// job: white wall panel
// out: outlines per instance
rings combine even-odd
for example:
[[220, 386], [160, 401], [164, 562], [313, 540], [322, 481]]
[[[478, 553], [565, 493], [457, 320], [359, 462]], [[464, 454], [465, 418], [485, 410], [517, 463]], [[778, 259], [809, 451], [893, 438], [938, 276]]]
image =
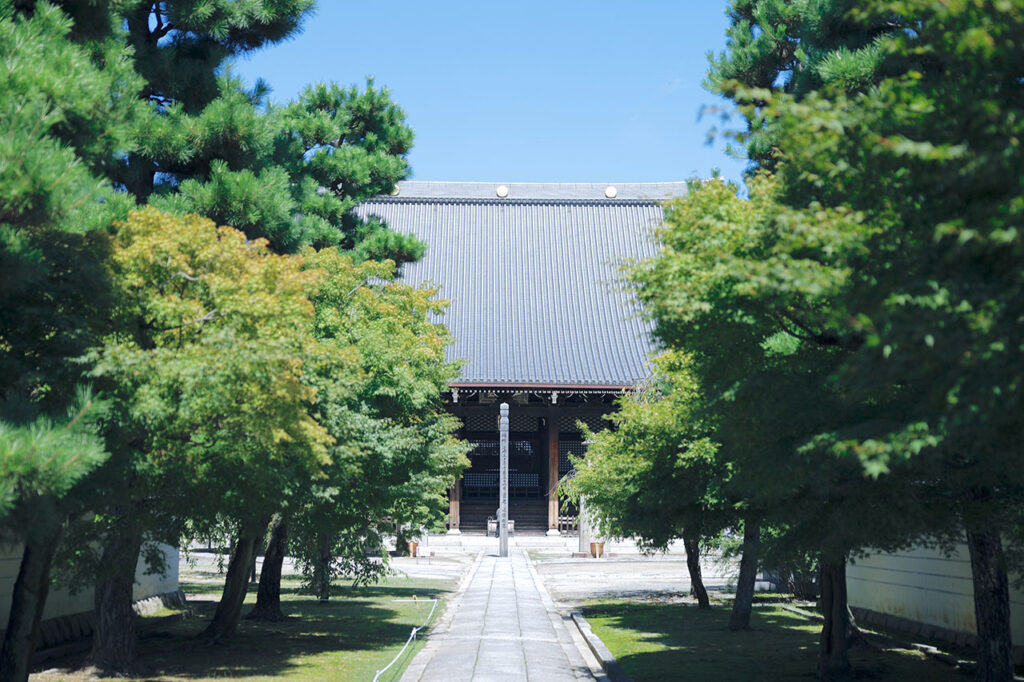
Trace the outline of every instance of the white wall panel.
[[[901, 552], [876, 554], [857, 560], [847, 568], [847, 582], [850, 605], [913, 620], [935, 626], [970, 633], [976, 632], [970, 562], [967, 546], [960, 546], [954, 555], [947, 557], [937, 550], [920, 547]], [[1024, 644], [1024, 594], [1011, 588], [1011, 615], [1014, 644]]]
[[[176, 591], [178, 587], [179, 554], [177, 549], [166, 545], [161, 545], [167, 558], [167, 572], [165, 576], [153, 575], [144, 575], [145, 566], [140, 556], [136, 572], [136, 582], [133, 596], [135, 600]], [[0, 544], [0, 630], [5, 629], [10, 610], [13, 587], [19, 568], [22, 551], [22, 546], [13, 544]], [[44, 609], [43, 619], [91, 611], [93, 607], [93, 590], [89, 588], [72, 595], [68, 590], [51, 588]]]

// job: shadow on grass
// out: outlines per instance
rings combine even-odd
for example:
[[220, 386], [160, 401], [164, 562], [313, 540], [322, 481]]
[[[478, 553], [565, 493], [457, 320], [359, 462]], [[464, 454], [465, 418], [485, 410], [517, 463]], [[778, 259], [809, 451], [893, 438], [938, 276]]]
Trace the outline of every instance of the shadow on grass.
[[[323, 603], [300, 592], [295, 584], [282, 587], [282, 607], [287, 619], [275, 623], [241, 620], [236, 634], [223, 644], [211, 645], [196, 637], [210, 621], [214, 611], [213, 604], [219, 595], [208, 589], [202, 590], [202, 616], [142, 624], [139, 632], [138, 657], [144, 678], [204, 679], [291, 676], [306, 679], [371, 679], [376, 669], [383, 667], [406, 641], [412, 627], [422, 624], [430, 609], [432, 599], [442, 597], [447, 590], [437, 586], [406, 586], [389, 584], [359, 588], [342, 588], [343, 595]], [[68, 660], [64, 666], [73, 676], [80, 663]], [[253, 605], [251, 594], [243, 610], [243, 617]], [[418, 602], [395, 602], [391, 600], [411, 600], [415, 594]], [[188, 583], [183, 583], [182, 588], [189, 591]]]
[[[632, 602], [611, 602], [592, 605], [584, 611], [594, 630], [616, 656], [626, 672], [637, 681], [675, 679], [710, 680], [815, 680], [820, 625], [778, 607], [758, 608], [753, 612], [750, 631], [733, 632], [728, 630], [729, 606], [702, 610], [690, 605], [645, 604]], [[863, 649], [850, 652], [856, 679], [885, 680], [957, 680], [961, 682], [966, 679], [947, 666], [924, 658], [914, 651]]]
[[187, 620], [146, 634], [140, 641], [140, 658], [148, 676], [205, 677], [227, 677], [276, 676], [310, 664], [306, 659], [334, 652], [372, 651], [388, 648], [403, 642], [408, 635], [409, 625], [392, 621], [397, 614], [395, 609], [382, 608], [362, 600], [339, 600], [335, 603], [291, 602], [285, 606], [287, 620], [276, 623], [242, 621], [235, 636], [223, 644], [209, 645], [194, 637], [209, 623], [209, 618]]
[[[407, 581], [398, 582], [393, 580], [382, 584], [357, 587], [346, 585], [333, 587], [331, 600], [355, 598], [393, 598], [400, 599], [416, 597], [420, 599], [431, 599], [438, 598], [451, 590], [436, 580], [426, 581]], [[223, 586], [185, 581], [181, 581], [179, 587], [183, 592], [193, 595], [201, 595], [202, 600], [218, 600]], [[281, 584], [282, 601], [291, 598], [306, 600], [316, 600], [308, 591], [304, 591], [295, 580]], [[249, 602], [256, 591], [256, 587], [250, 584], [248, 594]]]

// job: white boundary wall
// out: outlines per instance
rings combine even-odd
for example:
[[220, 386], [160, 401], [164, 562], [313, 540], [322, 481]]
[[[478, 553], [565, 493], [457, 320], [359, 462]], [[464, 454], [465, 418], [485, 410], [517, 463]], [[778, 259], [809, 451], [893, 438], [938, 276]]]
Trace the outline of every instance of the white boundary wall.
[[[167, 571], [165, 576], [155, 575], [143, 575], [146, 568], [141, 556], [137, 566], [133, 598], [137, 601], [145, 598], [168, 593], [178, 590], [179, 553], [177, 549], [168, 545], [159, 545], [166, 557]], [[22, 546], [3, 542], [0, 546], [0, 632], [6, 627], [10, 611], [13, 587], [18, 574], [22, 552]], [[65, 589], [50, 588], [43, 616], [44, 620], [57, 617], [93, 611], [93, 592], [91, 588], [84, 590], [72, 595]]]
[[[976, 631], [970, 561], [967, 546], [960, 545], [956, 554], [947, 558], [939, 550], [919, 547], [900, 552], [875, 554], [852, 562], [847, 568], [847, 586], [850, 605], [951, 630], [972, 633]], [[1015, 645], [1024, 645], [1024, 593], [1010, 588], [1012, 638]]]

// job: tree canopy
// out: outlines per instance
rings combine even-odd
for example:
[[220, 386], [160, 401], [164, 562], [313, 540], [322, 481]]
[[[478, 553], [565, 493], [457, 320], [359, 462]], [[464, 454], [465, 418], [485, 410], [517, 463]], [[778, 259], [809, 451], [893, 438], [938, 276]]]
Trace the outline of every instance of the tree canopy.
[[[350, 508], [417, 521], [432, 519], [448, 481], [463, 461], [449, 421], [435, 408], [437, 388], [453, 370], [443, 362], [444, 331], [426, 319], [437, 310], [429, 292], [389, 283], [397, 264], [420, 257], [425, 247], [413, 237], [390, 232], [381, 221], [357, 219], [352, 208], [407, 176], [412, 133], [387, 90], [368, 82], [364, 88], [314, 83], [293, 102], [270, 106], [264, 83], [244, 84], [231, 74], [230, 60], [294, 36], [312, 8], [311, 0], [212, 0], [24, 3], [0, 1], [0, 50], [4, 59], [0, 106], [8, 133], [0, 143], [0, 375], [0, 469], [9, 474], [1, 493], [4, 519], [27, 543], [1, 662], [4, 678], [21, 679], [34, 643], [52, 559], [69, 518], [74, 541], [63, 542], [62, 577], [79, 583], [95, 570], [98, 623], [93, 660], [109, 670], [131, 671], [131, 582], [112, 567], [134, 568], [139, 543], [176, 538], [186, 518], [202, 525], [226, 519], [253, 544], [282, 500], [322, 480], [361, 438], [381, 440], [364, 459], [385, 458], [379, 480], [388, 494], [361, 501], [368, 489], [348, 486]], [[337, 344], [320, 333], [327, 306], [351, 303], [318, 293], [332, 277], [352, 281], [354, 300], [364, 302], [366, 322], [347, 309], [366, 337], [404, 341], [379, 351], [350, 336]], [[339, 409], [369, 415], [338, 430], [328, 417]], [[317, 369], [338, 369], [333, 394], [317, 380]], [[346, 486], [359, 475], [351, 466], [339, 480]], [[30, 501], [34, 524], [21, 523]]]
[[12, 595], [12, 606], [0, 658], [0, 677], [24, 679], [50, 581], [50, 562], [61, 537], [66, 516], [83, 511], [72, 492], [108, 455], [96, 431], [97, 403], [83, 380], [84, 366], [74, 361], [106, 331], [111, 295], [103, 264], [109, 248], [104, 234], [97, 232], [131, 204], [108, 185], [105, 175], [116, 157], [131, 150], [131, 128], [141, 109], [133, 94], [141, 83], [132, 70], [128, 49], [102, 30], [75, 36], [73, 22], [61, 11], [43, 2], [27, 13], [10, 1], [0, 2], [0, 48], [4, 65], [0, 72], [0, 113], [5, 131], [0, 142], [0, 404], [0, 469], [3, 473], [0, 519], [5, 531], [24, 543], [25, 555]]
[[[1020, 459], [1013, 444], [1020, 437], [1021, 222], [1023, 158], [1020, 152], [1024, 10], [1019, 2], [969, 3], [739, 0], [731, 4], [727, 51], [712, 57], [708, 85], [735, 102], [747, 128], [736, 134], [752, 161], [746, 201], [719, 179], [692, 184], [690, 196], [668, 209], [661, 255], [630, 274], [664, 347], [688, 357], [699, 389], [699, 423], [713, 425], [717, 459], [728, 465], [730, 489], [784, 526], [772, 542], [821, 551], [822, 561], [864, 548], [965, 535], [974, 567], [979, 636], [985, 643], [978, 679], [1003, 679], [1010, 669], [1005, 564], [1000, 540], [1018, 530], [1021, 509]], [[822, 674], [844, 674], [841, 642], [827, 642], [831, 622], [826, 614]], [[689, 431], [677, 425], [681, 443]]]

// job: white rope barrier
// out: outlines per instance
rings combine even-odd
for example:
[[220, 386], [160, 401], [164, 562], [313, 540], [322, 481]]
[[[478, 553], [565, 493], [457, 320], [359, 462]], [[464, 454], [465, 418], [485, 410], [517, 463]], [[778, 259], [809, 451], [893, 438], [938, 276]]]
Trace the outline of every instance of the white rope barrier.
[[[373, 682], [378, 682], [380, 676], [388, 670], [404, 653], [419, 631], [423, 629], [429, 623], [437, 604], [438, 599], [432, 599], [432, 607], [426, 619], [422, 625], [418, 627], [413, 627], [409, 636], [405, 644], [388, 665], [376, 672]], [[417, 602], [426, 600], [397, 599], [392, 602]]]

